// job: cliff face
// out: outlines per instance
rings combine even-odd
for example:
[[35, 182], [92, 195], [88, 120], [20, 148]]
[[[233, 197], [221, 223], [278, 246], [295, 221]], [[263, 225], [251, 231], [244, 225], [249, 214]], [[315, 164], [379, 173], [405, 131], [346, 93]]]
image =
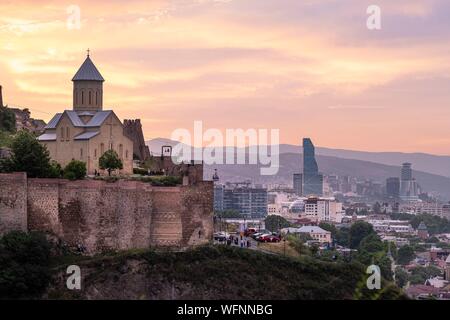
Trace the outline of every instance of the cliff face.
[[[309, 259], [294, 259], [260, 253], [248, 250], [223, 246], [206, 246], [183, 252], [158, 252], [151, 251], [99, 258], [92, 258], [79, 263], [71, 262], [80, 266], [82, 275], [81, 290], [73, 291], [66, 289], [66, 266], [61, 266], [52, 284], [44, 298], [55, 299], [161, 299], [165, 300], [190, 299], [210, 300], [215, 299], [231, 300], [242, 299], [258, 300], [263, 299], [281, 300], [290, 299], [316, 300], [321, 299], [352, 299], [356, 297], [367, 299], [380, 292], [370, 292], [362, 287], [367, 276], [360, 265], [339, 263], [327, 263]], [[383, 293], [377, 298], [394, 299], [405, 297], [396, 287], [384, 284]]]

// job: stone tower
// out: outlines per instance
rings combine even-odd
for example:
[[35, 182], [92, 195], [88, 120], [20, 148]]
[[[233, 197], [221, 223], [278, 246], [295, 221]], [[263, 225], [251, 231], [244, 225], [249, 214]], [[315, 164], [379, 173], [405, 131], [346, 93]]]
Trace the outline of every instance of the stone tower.
[[141, 162], [147, 160], [150, 156], [150, 152], [148, 146], [146, 146], [140, 119], [133, 120], [124, 120], [124, 133], [127, 137], [133, 141], [133, 158], [138, 158]]
[[73, 111], [101, 111], [103, 107], [103, 85], [104, 79], [90, 58], [89, 52], [86, 59], [73, 78]]
[[2, 87], [0, 84], [0, 107], [3, 107], [4, 106], [3, 103], [2, 91]]

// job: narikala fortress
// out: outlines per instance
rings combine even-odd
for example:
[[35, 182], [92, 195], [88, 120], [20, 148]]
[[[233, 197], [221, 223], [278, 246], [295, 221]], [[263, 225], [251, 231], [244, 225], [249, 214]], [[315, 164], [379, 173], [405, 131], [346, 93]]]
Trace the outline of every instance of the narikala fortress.
[[99, 167], [99, 158], [108, 149], [115, 150], [125, 165], [120, 175], [132, 174], [134, 157], [143, 161], [151, 157], [155, 167], [166, 175], [177, 176], [182, 182], [176, 186], [166, 187], [154, 186], [147, 182], [122, 179], [115, 182], [90, 179], [71, 181], [60, 179], [50, 179], [28, 178], [25, 173], [0, 174], [0, 235], [13, 230], [30, 231], [40, 231], [70, 247], [84, 247], [87, 253], [95, 253], [110, 250], [121, 250], [159, 246], [182, 248], [207, 243], [212, 239], [213, 227], [213, 181], [203, 181], [203, 164], [188, 163], [179, 165], [173, 164], [170, 155], [151, 156], [143, 138], [140, 120], [127, 120], [124, 125], [112, 110], [103, 110], [103, 79], [89, 56], [73, 78], [73, 109], [56, 114], [37, 139], [49, 149], [51, 158], [64, 166], [73, 159], [86, 162], [88, 174], [98, 173], [106, 175]]

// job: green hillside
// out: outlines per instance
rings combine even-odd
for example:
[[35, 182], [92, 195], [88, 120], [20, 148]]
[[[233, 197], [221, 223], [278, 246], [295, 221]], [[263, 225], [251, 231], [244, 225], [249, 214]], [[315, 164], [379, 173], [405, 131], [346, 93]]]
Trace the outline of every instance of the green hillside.
[[[227, 300], [246, 299], [379, 299], [396, 299], [404, 297], [398, 288], [389, 283], [383, 281], [381, 290], [370, 291], [366, 289], [366, 275], [362, 265], [351, 263], [331, 263], [319, 261], [306, 257], [296, 259], [225, 246], [206, 246], [184, 252], [164, 252], [148, 251], [123, 253], [107, 256], [89, 258], [59, 265], [59, 276], [55, 277], [46, 297], [53, 299], [223, 299]], [[84, 278], [81, 291], [70, 291], [65, 288], [65, 269], [67, 265], [77, 263], [84, 274]]]

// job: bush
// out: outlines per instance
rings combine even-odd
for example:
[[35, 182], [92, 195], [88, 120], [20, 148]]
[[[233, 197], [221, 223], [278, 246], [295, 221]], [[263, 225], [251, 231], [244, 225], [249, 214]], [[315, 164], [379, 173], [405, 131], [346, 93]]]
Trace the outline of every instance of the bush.
[[50, 278], [50, 255], [51, 247], [45, 236], [39, 233], [27, 233], [15, 231], [7, 234], [0, 238], [0, 299], [10, 298], [35, 298], [40, 296], [49, 284]]
[[61, 178], [63, 170], [62, 169], [61, 165], [55, 161], [51, 161], [51, 162], [47, 176], [47, 178]]
[[133, 168], [133, 174], [146, 175], [148, 174], [148, 171], [146, 169], [140, 168]]
[[64, 177], [65, 179], [74, 180], [78, 180], [83, 179], [86, 175], [87, 171], [86, 167], [86, 163], [76, 160], [72, 160], [64, 169]]
[[182, 182], [182, 178], [177, 176], [157, 176], [155, 177], [151, 177], [150, 179], [150, 183], [154, 186], [163, 186], [167, 187], [180, 185]]

